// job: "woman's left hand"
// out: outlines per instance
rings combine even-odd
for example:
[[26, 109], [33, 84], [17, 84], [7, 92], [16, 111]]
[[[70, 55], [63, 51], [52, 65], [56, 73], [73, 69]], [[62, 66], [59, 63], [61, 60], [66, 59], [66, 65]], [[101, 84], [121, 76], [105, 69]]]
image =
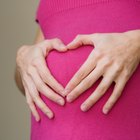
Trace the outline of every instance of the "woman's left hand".
[[99, 77], [103, 76], [103, 78], [101, 82], [93, 93], [82, 103], [81, 108], [82, 111], [86, 111], [92, 107], [105, 93], [112, 83], [113, 82], [115, 82], [115, 86], [113, 91], [107, 102], [105, 104], [103, 108], [103, 113], [106, 115], [113, 106], [121, 95], [124, 88], [127, 82], [138, 66], [140, 61], [140, 30], [133, 30], [135, 31], [130, 31], [122, 33], [98, 33], [86, 35], [79, 35], [70, 43], [67, 46], [68, 49], [74, 49], [79, 47], [83, 45], [94, 45], [94, 48], [90, 54], [87, 59], [81, 67], [72, 78], [69, 82], [65, 88], [65, 93], [67, 96], [67, 100], [68, 102], [72, 102], [74, 100], [86, 90], [92, 86], [99, 78]]

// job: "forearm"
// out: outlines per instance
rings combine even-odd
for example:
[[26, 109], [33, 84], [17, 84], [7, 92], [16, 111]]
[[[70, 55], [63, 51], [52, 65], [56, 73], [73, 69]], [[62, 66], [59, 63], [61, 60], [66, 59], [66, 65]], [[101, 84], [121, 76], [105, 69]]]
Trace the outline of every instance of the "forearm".
[[[24, 94], [25, 93], [24, 89], [21, 78], [20, 74], [18, 70], [17, 66], [16, 64], [15, 72], [14, 76], [16, 84], [19, 90]], [[38, 43], [44, 40], [44, 38], [43, 33], [42, 33], [40, 28], [39, 28], [36, 35], [34, 42], [34, 44]]]

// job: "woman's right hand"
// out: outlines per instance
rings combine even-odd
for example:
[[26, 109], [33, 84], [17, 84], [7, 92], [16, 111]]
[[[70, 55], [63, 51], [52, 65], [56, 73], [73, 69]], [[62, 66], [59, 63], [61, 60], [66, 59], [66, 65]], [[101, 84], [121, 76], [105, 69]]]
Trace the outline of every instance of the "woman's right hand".
[[[54, 38], [56, 39], [48, 39], [34, 45], [25, 45], [19, 48], [17, 52], [16, 61], [17, 68], [21, 76], [22, 83], [24, 87], [25, 91], [25, 94], [27, 102], [30, 108], [32, 113], [37, 121], [39, 121], [40, 117], [35, 106], [36, 104], [50, 119], [54, 116], [52, 111], [42, 100], [39, 95], [39, 91], [40, 92], [46, 96], [46, 97], [55, 102], [58, 104], [63, 106], [65, 102], [62, 96], [63, 96], [64, 87], [59, 83], [57, 81], [51, 74], [51, 73], [47, 67], [46, 63], [45, 58], [52, 49], [54, 49], [60, 52], [64, 52], [68, 50], [67, 49], [60, 39]], [[55, 90], [56, 92], [52, 91]]]

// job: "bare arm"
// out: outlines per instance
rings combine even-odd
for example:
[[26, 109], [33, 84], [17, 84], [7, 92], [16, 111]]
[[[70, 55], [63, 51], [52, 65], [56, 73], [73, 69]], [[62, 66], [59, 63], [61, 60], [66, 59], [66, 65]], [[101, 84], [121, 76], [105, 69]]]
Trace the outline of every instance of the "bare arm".
[[[18, 70], [17, 71], [17, 67], [16, 65], [15, 71], [15, 75], [14, 76], [16, 84], [21, 92], [24, 94], [22, 95], [26, 95], [23, 93], [25, 93], [24, 88], [22, 83], [20, 74]], [[37, 32], [35, 39], [34, 44], [38, 43], [44, 40], [44, 36], [39, 26]]]

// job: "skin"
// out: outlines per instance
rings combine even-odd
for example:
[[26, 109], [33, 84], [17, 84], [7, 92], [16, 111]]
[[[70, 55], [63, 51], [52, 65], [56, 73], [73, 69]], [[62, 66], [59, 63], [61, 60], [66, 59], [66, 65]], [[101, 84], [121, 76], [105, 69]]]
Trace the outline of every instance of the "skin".
[[46, 97], [59, 105], [63, 106], [65, 102], [63, 96], [64, 87], [59, 83], [56, 80], [51, 74], [51, 73], [47, 67], [45, 60], [45, 58], [51, 50], [55, 49], [56, 50], [60, 52], [65, 52], [67, 49], [60, 39], [55, 38], [53, 39], [49, 39], [43, 40], [43, 35], [40, 29], [39, 29], [37, 38], [34, 45], [24, 45], [19, 48], [17, 52], [16, 61], [16, 72], [15, 77], [17, 84], [19, 88], [24, 94], [26, 97], [27, 103], [29, 106], [33, 114], [36, 119], [36, 121], [40, 121], [40, 117], [36, 109], [35, 105], [37, 105], [50, 119], [53, 118], [54, 114], [50, 108], [43, 102], [39, 95], [40, 92], [46, 96]]
[[[14, 77], [15, 75], [14, 79], [15, 77], [15, 81], [17, 85], [17, 86], [23, 95], [25, 95], [25, 92], [24, 87], [22, 83], [21, 77], [17, 67], [17, 64], [15, 69], [15, 73]], [[38, 43], [44, 40], [44, 36], [40, 28], [38, 27], [36, 35], [34, 42], [34, 44]], [[20, 49], [20, 48], [19, 47], [19, 49]]]
[[113, 91], [111, 95], [105, 104], [102, 110], [104, 114], [107, 114], [115, 104], [122, 94], [122, 92], [127, 82], [138, 66], [140, 61], [140, 30], [133, 30], [135, 31], [130, 31], [122, 33], [101, 33], [81, 35], [76, 36], [76, 38], [66, 46], [69, 49], [75, 49], [83, 45], [91, 45], [95, 47], [90, 54], [87, 59], [65, 87], [65, 95], [67, 95], [67, 101], [70, 102], [74, 101], [77, 98], [85, 91], [89, 88], [102, 76], [103, 78], [101, 82], [93, 93], [82, 103], [81, 108], [82, 111], [88, 111], [105, 93], [112, 83], [113, 82], [115, 82], [115, 86]]

